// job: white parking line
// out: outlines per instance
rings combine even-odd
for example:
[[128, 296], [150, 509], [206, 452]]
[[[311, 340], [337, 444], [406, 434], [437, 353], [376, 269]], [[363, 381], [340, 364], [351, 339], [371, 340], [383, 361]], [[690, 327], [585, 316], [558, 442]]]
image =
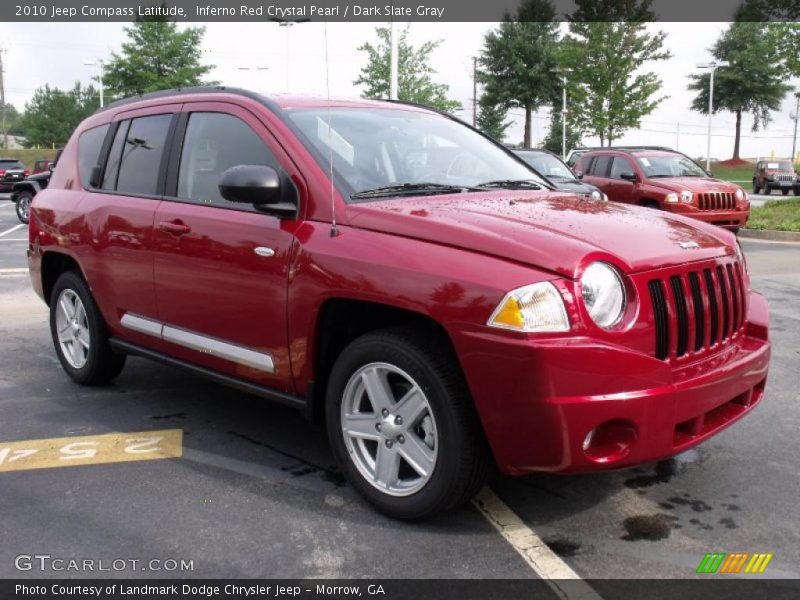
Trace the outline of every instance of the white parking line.
[[14, 203], [7, 203], [4, 202], [0, 203], [0, 209], [14, 206]]
[[29, 272], [29, 268], [0, 268], [0, 275], [17, 274], [25, 274]]
[[2, 238], [4, 239], [0, 239], [0, 242], [29, 242], [28, 238]]
[[529, 566], [562, 598], [566, 600], [602, 600], [601, 596], [584, 581], [559, 557], [499, 498], [488, 487], [484, 487], [472, 502], [483, 515], [500, 533], [522, 557]]
[[8, 234], [18, 230], [26, 226], [26, 225], [21, 223], [9, 229], [2, 232], [0, 232], [0, 237], [4, 236]]

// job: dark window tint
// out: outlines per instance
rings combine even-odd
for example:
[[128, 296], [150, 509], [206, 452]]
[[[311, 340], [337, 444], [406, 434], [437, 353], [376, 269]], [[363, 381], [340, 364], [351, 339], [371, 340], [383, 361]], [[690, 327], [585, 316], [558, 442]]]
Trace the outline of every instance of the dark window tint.
[[613, 158], [613, 161], [610, 176], [612, 178], [621, 179], [620, 174], [624, 172], [632, 173], [635, 172], [633, 167], [630, 161], [626, 158], [617, 156]]
[[84, 188], [90, 187], [90, 179], [93, 168], [98, 166], [102, 145], [109, 128], [108, 124], [87, 130], [80, 135], [78, 143], [78, 165], [81, 184]]
[[609, 165], [611, 161], [611, 157], [607, 156], [600, 156], [596, 157], [592, 165], [592, 175], [599, 177], [607, 177], [608, 169]]
[[17, 160], [0, 160], [0, 168], [5, 169], [19, 169], [23, 168], [23, 164]]
[[127, 120], [120, 123], [119, 124], [107, 159], [101, 188], [111, 190], [115, 189], [117, 180], [122, 153], [128, 133], [130, 122], [131, 121]]
[[132, 120], [124, 141], [120, 162], [116, 190], [122, 192], [144, 195], [155, 195], [158, 190], [158, 173], [172, 115], [166, 114], [137, 118]]
[[251, 208], [243, 205], [237, 205], [223, 199], [219, 192], [218, 183], [223, 172], [236, 165], [264, 165], [279, 168], [278, 162], [270, 150], [251, 128], [237, 117], [222, 113], [192, 113], [189, 119], [182, 149], [177, 194], [179, 198], [191, 200], [198, 203]]

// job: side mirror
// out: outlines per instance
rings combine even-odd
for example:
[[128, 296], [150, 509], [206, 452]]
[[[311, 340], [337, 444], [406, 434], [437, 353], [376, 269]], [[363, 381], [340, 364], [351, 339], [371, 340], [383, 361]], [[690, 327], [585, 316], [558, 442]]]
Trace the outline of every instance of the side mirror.
[[238, 203], [257, 204], [274, 204], [280, 201], [280, 195], [281, 187], [280, 178], [276, 170], [268, 166], [246, 165], [239, 165], [230, 168], [223, 172], [218, 185], [220, 193], [226, 200]]
[[223, 172], [218, 184], [219, 191], [223, 198], [231, 202], [252, 204], [258, 211], [279, 216], [295, 216], [297, 211], [296, 201], [292, 200], [293, 196], [282, 182], [280, 174], [272, 167], [260, 165], [239, 165], [230, 168]]
[[585, 174], [581, 171], [574, 171], [574, 173], [577, 179], [583, 179], [584, 175]]
[[708, 177], [713, 177], [714, 175], [712, 171], [708, 170], [705, 171]]
[[636, 174], [632, 172], [626, 172], [621, 172], [619, 176], [620, 176], [621, 179], [633, 182], [636, 181]]

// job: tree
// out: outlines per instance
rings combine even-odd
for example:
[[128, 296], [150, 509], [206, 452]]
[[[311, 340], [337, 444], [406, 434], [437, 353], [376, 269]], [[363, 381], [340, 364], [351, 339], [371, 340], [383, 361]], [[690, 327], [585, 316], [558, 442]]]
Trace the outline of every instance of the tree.
[[213, 67], [200, 64], [202, 38], [206, 29], [200, 27], [188, 27], [180, 31], [175, 23], [168, 21], [166, 17], [149, 17], [145, 20], [138, 20], [124, 30], [130, 40], [123, 44], [121, 54], [113, 53], [111, 59], [105, 66], [104, 84], [113, 96], [126, 97], [164, 89], [202, 85], [204, 77]]
[[25, 112], [19, 123], [24, 130], [26, 138], [24, 143], [28, 147], [38, 146], [51, 147], [64, 145], [78, 124], [95, 111], [99, 106], [99, 91], [92, 86], [83, 87], [78, 81], [71, 90], [65, 91], [46, 85], [37, 89], [32, 98], [25, 106]]
[[[669, 59], [671, 55], [664, 47], [665, 33], [649, 33], [642, 21], [654, 18], [649, 10], [650, 0], [637, 1], [614, 1], [599, 3], [592, 0], [576, 0], [578, 8], [569, 27], [569, 34], [563, 45], [564, 64], [571, 69], [569, 86], [572, 93], [571, 115], [579, 129], [597, 136], [602, 145], [610, 144], [628, 129], [639, 127], [643, 117], [651, 113], [666, 96], [654, 96], [661, 88], [661, 81], [655, 73], [642, 71], [648, 63]], [[601, 16], [608, 21], [589, 21]]]
[[[550, 128], [547, 136], [542, 144], [544, 148], [562, 157], [562, 118], [560, 110], [554, 109], [551, 115]], [[582, 134], [580, 130], [570, 124], [571, 119], [568, 118], [567, 123], [566, 148], [568, 152], [570, 148], [574, 148], [582, 146]]]
[[[4, 115], [5, 130], [0, 132], [0, 134], [6, 132], [10, 135], [19, 136], [23, 135], [23, 131], [20, 125], [21, 116], [14, 106], [10, 103], [6, 103], [5, 108], [5, 117]], [[0, 137], [0, 145], [2, 142], [2, 137]], [[2, 105], [0, 105], [0, 112], [2, 109]]]
[[476, 121], [476, 125], [478, 129], [487, 135], [499, 141], [504, 139], [506, 130], [511, 125], [507, 120], [507, 110], [501, 105], [492, 104], [484, 94], [478, 101], [478, 112]]
[[[785, 81], [787, 58], [782, 54], [777, 41], [780, 27], [768, 23], [752, 22], [735, 22], [723, 33], [711, 49], [714, 58], [721, 61], [728, 61], [731, 65], [716, 69], [714, 87], [714, 104], [712, 112], [727, 111], [734, 113], [736, 118], [733, 158], [739, 159], [742, 114], [749, 113], [753, 116], [753, 132], [769, 124], [771, 112], [780, 109], [782, 100], [791, 87]], [[689, 89], [697, 92], [692, 102], [692, 109], [708, 115], [709, 73], [690, 75]]]
[[[408, 26], [399, 33], [397, 42], [398, 54], [398, 100], [420, 103], [446, 111], [452, 111], [461, 107], [460, 103], [447, 98], [449, 86], [435, 82], [432, 77], [436, 72], [429, 64], [431, 54], [441, 44], [441, 40], [426, 42], [416, 49], [407, 40]], [[379, 40], [376, 46], [367, 41], [357, 49], [367, 53], [368, 61], [353, 84], [366, 86], [365, 97], [375, 99], [388, 99], [390, 95], [390, 62], [391, 48], [390, 44], [391, 32], [389, 27], [379, 27], [375, 29]]]
[[506, 109], [521, 108], [525, 111], [525, 120], [523, 146], [529, 147], [531, 143], [531, 113], [540, 107], [551, 103], [558, 87], [558, 76], [554, 71], [557, 66], [556, 55], [558, 44], [558, 26], [553, 21], [556, 13], [550, 0], [524, 0], [515, 16], [506, 15], [497, 29], [486, 34], [479, 61], [480, 67], [478, 77], [483, 86], [487, 104], [502, 106]]

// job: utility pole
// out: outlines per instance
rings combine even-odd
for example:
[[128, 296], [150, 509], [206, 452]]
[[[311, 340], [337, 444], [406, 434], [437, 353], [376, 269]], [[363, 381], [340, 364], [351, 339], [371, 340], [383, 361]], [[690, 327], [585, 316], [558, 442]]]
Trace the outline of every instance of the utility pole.
[[562, 121], [562, 159], [566, 160], [567, 151], [566, 147], [567, 125], [567, 74], [573, 70], [569, 68], [555, 68], [553, 72], [560, 75], [563, 89], [561, 117]]
[[707, 139], [706, 171], [710, 170], [711, 138], [713, 111], [713, 102], [714, 84], [715, 72], [717, 68], [730, 66], [727, 61], [712, 61], [706, 64], [697, 64], [698, 69], [710, 69], [709, 91], [708, 114]]
[[473, 57], [473, 110], [472, 123], [473, 127], [476, 127], [477, 121], [477, 57]]
[[680, 133], [680, 122], [677, 122], [676, 139], [676, 145], [675, 149], [679, 151]]
[[[798, 122], [800, 119], [800, 91], [796, 91], [794, 95], [795, 95], [796, 99], [796, 107], [794, 117], [794, 129], [791, 160], [794, 165], [797, 159], [796, 154], [796, 147], [798, 126]], [[0, 78], [0, 82], [2, 81]]]
[[104, 107], [104, 61], [99, 59], [93, 62], [91, 61], [85, 61], [83, 66], [93, 66], [98, 67], [99, 71], [98, 82], [99, 80], [99, 94], [100, 108]]
[[6, 107], [4, 83], [4, 78], [3, 55], [5, 52], [5, 48], [0, 47], [0, 110], [2, 114], [0, 118], [2, 123], [3, 141], [3, 148], [8, 150], [8, 136], [6, 126]]
[[395, 27], [395, 22], [391, 20], [390, 25], [390, 100], [398, 100], [398, 42]]

